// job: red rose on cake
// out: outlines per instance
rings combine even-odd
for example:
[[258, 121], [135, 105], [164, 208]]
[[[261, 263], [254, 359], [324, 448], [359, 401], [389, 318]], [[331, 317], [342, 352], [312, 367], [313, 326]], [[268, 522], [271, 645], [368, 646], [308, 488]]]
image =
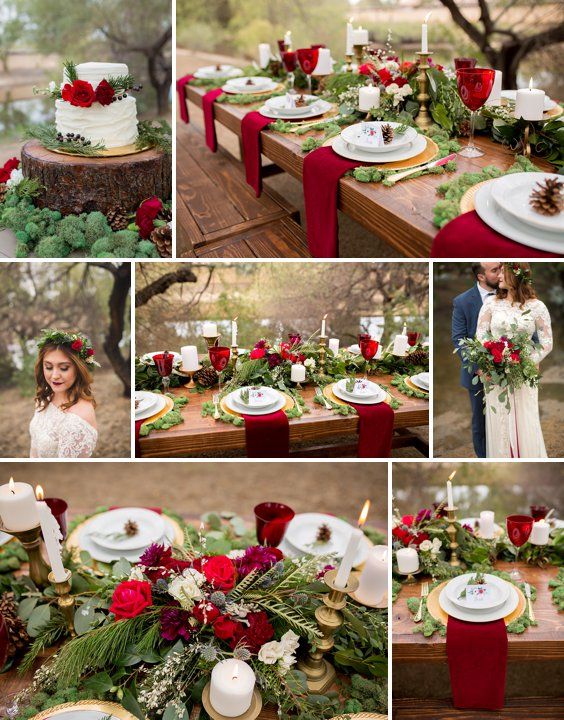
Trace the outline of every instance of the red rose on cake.
[[89, 82], [81, 80], [74, 80], [72, 84], [66, 83], [62, 90], [62, 99], [69, 102], [72, 105], [80, 107], [90, 107], [96, 99], [96, 94], [92, 86]]
[[104, 79], [98, 84], [95, 92], [96, 100], [102, 105], [107, 105], [111, 104], [115, 94], [114, 88]]

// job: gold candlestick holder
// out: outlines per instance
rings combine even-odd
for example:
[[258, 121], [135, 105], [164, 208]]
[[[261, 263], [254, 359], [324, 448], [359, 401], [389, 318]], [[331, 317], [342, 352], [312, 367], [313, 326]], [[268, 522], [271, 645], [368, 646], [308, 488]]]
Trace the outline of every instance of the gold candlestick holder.
[[231, 348], [231, 355], [235, 362], [239, 356], [238, 347], [237, 345], [232, 345]]
[[[207, 713], [212, 720], [233, 720], [233, 716], [226, 716], [215, 710], [211, 703], [211, 683], [207, 683], [202, 692], [202, 704]], [[258, 689], [255, 687], [251, 701], [251, 705], [247, 711], [241, 715], [236, 716], [234, 720], [256, 720], [262, 709], [262, 697]]]
[[217, 335], [215, 336], [203, 336], [208, 348], [214, 347], [219, 345], [219, 342], [221, 335]]
[[29, 576], [36, 586], [41, 588], [46, 587], [49, 583], [48, 575], [50, 571], [50, 567], [44, 559], [41, 553], [41, 528], [39, 525], [31, 529], [18, 531], [7, 529], [0, 520], [0, 530], [15, 537], [22, 545], [28, 554], [29, 570]]
[[364, 54], [365, 46], [361, 44], [357, 45], [356, 44], [353, 46], [354, 50], [355, 58], [357, 65], [357, 70], [358, 72], [358, 67], [363, 64], [363, 58]]
[[417, 77], [419, 92], [416, 98], [419, 104], [419, 111], [415, 119], [417, 126], [422, 129], [427, 129], [434, 123], [427, 107], [431, 98], [428, 92], [427, 59], [434, 53], [430, 52], [422, 52], [420, 51], [415, 54], [419, 57], [419, 73]]
[[182, 367], [177, 369], [177, 372], [183, 376], [189, 377], [189, 382], [183, 387], [186, 389], [193, 389], [197, 387], [194, 378], [195, 373], [202, 369], [202, 365], [198, 365], [197, 369], [191, 370], [187, 370]]
[[324, 373], [324, 368], [325, 370], [327, 352], [326, 348], [327, 346], [328, 336], [319, 336], [319, 366], [322, 373]]
[[56, 581], [53, 572], [49, 573], [48, 578], [49, 582], [54, 586], [54, 590], [58, 598], [58, 605], [66, 620], [67, 627], [72, 638], [76, 636], [74, 625], [74, 609], [75, 603], [74, 596], [70, 595], [71, 587], [71, 581], [72, 574], [70, 570], [66, 570], [66, 578], [62, 581]]
[[346, 65], [346, 72], [352, 72], [353, 70], [352, 65], [353, 55], [351, 54], [347, 54], [345, 55]]
[[449, 526], [447, 528], [447, 534], [449, 535], [450, 541], [449, 545], [451, 553], [450, 560], [449, 562], [452, 567], [459, 567], [461, 563], [458, 557], [457, 549], [459, 546], [456, 540], [456, 536], [457, 530], [454, 524], [456, 520], [456, 512], [458, 508], [454, 506], [450, 508], [448, 507], [444, 509], [447, 513], [447, 518], [449, 522]]
[[523, 155], [527, 158], [531, 158], [530, 131], [530, 124], [527, 124], [524, 130], [523, 143]]
[[334, 636], [344, 621], [342, 610], [346, 607], [347, 596], [356, 591], [359, 585], [359, 580], [351, 574], [345, 587], [341, 589], [334, 584], [338, 570], [330, 570], [324, 576], [323, 580], [330, 589], [330, 593], [323, 595], [323, 604], [316, 609], [315, 615], [322, 637], [316, 641], [315, 650], [311, 649], [306, 657], [298, 662], [297, 668], [306, 674], [308, 689], [314, 692], [321, 693], [328, 689], [336, 680], [336, 669], [323, 657], [334, 647]]

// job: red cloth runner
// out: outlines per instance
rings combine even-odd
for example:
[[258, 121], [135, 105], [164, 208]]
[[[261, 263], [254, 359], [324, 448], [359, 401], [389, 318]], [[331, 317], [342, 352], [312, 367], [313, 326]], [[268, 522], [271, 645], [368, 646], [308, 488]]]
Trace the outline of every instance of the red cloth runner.
[[219, 88], [218, 88], [208, 91], [202, 98], [202, 106], [204, 118], [204, 123], [206, 144], [212, 152], [217, 152], [217, 141], [214, 118], [214, 105], [216, 98], [224, 92]]
[[449, 666], [450, 678], [454, 707], [462, 709], [499, 710], [504, 706], [504, 700], [508, 644], [506, 627], [503, 619], [492, 622], [478, 623], [462, 621], [449, 616], [447, 626], [446, 647]]
[[243, 118], [241, 126], [242, 138], [243, 160], [245, 165], [246, 177], [246, 181], [255, 191], [257, 197], [261, 196], [262, 188], [261, 140], [260, 132], [266, 127], [274, 121], [263, 116], [259, 112], [253, 111], [246, 114]]
[[465, 258], [469, 257], [498, 258], [522, 258], [529, 257], [533, 258], [558, 257], [555, 255], [531, 248], [507, 238], [492, 229], [483, 222], [475, 211], [471, 211], [458, 216], [442, 228], [436, 236], [432, 244], [431, 257], [445, 258], [458, 257]]
[[189, 114], [186, 95], [185, 92], [185, 86], [194, 78], [194, 74], [189, 74], [177, 80], [176, 84], [176, 88], [178, 96], [178, 101], [181, 119], [186, 123], [189, 123]]
[[357, 411], [359, 418], [359, 433], [358, 456], [368, 458], [382, 458], [391, 456], [393, 428], [394, 424], [394, 412], [388, 404], [383, 402], [373, 405], [358, 404], [347, 401]]
[[289, 456], [289, 421], [283, 409], [266, 415], [242, 415], [245, 421], [246, 447], [247, 457], [261, 457], [276, 458]]
[[141, 458], [140, 441], [140, 431], [141, 427], [145, 420], [135, 420], [135, 458]]
[[338, 183], [341, 177], [348, 171], [362, 165], [362, 163], [346, 159], [338, 155], [329, 147], [322, 147], [311, 152], [305, 157], [303, 167], [303, 182], [308, 244], [311, 255], [318, 258], [333, 257], [338, 257], [338, 222], [337, 207]]

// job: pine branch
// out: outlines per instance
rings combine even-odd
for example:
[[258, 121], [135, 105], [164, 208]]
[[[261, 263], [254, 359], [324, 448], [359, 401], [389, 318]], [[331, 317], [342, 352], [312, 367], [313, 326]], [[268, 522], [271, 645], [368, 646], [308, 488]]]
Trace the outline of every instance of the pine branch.
[[159, 124], [149, 121], [140, 121], [138, 124], [138, 138], [136, 142], [136, 148], [141, 149], [148, 147], [156, 147], [169, 156], [172, 152], [172, 130], [169, 124], [163, 120]]
[[78, 77], [76, 69], [76, 64], [70, 60], [65, 60], [63, 64], [65, 72], [68, 82], [72, 84], [76, 80], [78, 80]]
[[48, 150], [60, 150], [75, 155], [79, 155], [89, 157], [96, 157], [100, 156], [101, 152], [107, 148], [101, 143], [86, 145], [80, 141], [62, 141], [57, 138], [57, 130], [55, 124], [45, 124], [28, 127], [25, 132], [25, 137], [36, 139]]
[[109, 76], [106, 80], [112, 87], [116, 92], [120, 90], [126, 91], [134, 87], [135, 81], [131, 73], [123, 76]]
[[64, 616], [58, 610], [52, 610], [52, 615], [49, 621], [44, 625], [20, 664], [18, 669], [18, 673], [23, 674], [31, 669], [36, 658], [47, 648], [52, 646], [67, 635], [67, 628]]

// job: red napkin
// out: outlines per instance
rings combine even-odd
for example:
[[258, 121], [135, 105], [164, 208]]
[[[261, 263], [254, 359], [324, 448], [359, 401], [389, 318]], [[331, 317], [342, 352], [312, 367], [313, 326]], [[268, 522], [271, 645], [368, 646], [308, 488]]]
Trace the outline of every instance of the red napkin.
[[505, 687], [508, 643], [506, 627], [503, 619], [485, 623], [473, 623], [459, 620], [448, 616], [446, 645], [454, 707], [462, 709], [498, 710], [503, 707]]
[[185, 123], [189, 123], [189, 114], [186, 95], [185, 92], [185, 86], [194, 78], [194, 74], [189, 74], [177, 80], [176, 84], [176, 88], [178, 95], [178, 101], [181, 118]]
[[243, 158], [246, 174], [246, 181], [255, 191], [257, 197], [261, 196], [262, 188], [261, 142], [260, 132], [266, 127], [273, 122], [272, 119], [266, 118], [258, 112], [253, 111], [246, 114], [243, 118], [241, 126]]
[[224, 92], [219, 88], [208, 91], [202, 98], [202, 106], [204, 118], [205, 137], [208, 148], [213, 152], [217, 152], [217, 141], [214, 118], [214, 103], [218, 96]]
[[359, 418], [359, 433], [358, 456], [368, 458], [382, 458], [391, 456], [393, 428], [394, 424], [394, 413], [389, 404], [383, 402], [373, 405], [358, 404], [347, 401], [357, 411]]
[[556, 255], [533, 249], [522, 244], [509, 239], [493, 230], [483, 222], [475, 211], [471, 211], [458, 216], [442, 228], [436, 236], [432, 244], [431, 257], [449, 258], [456, 257], [466, 258], [470, 256], [487, 258], [496, 257], [512, 258], [539, 257], [558, 257]]
[[261, 457], [276, 458], [289, 456], [289, 425], [287, 417], [283, 409], [266, 415], [242, 415], [245, 421], [246, 447], [247, 457]]
[[362, 165], [362, 163], [346, 159], [338, 155], [329, 147], [322, 147], [311, 152], [305, 157], [303, 167], [303, 182], [308, 246], [312, 257], [338, 257], [338, 222], [337, 207], [338, 183], [341, 177], [348, 171]]
[[140, 441], [140, 431], [141, 427], [145, 420], [135, 420], [135, 458], [141, 458]]

